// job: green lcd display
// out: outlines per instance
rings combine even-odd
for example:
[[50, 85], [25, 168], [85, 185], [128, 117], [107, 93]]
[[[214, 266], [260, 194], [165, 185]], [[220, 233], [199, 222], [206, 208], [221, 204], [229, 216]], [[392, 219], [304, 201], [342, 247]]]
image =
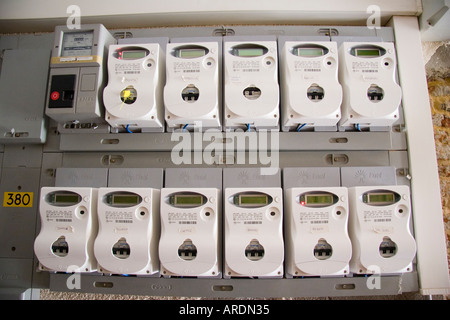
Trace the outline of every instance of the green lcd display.
[[392, 193], [368, 193], [366, 199], [366, 203], [371, 204], [391, 204], [395, 202], [395, 195]]
[[140, 203], [140, 198], [138, 195], [128, 194], [113, 194], [111, 197], [111, 204], [114, 205], [122, 206], [123, 205], [127, 205], [131, 206], [136, 205]]
[[335, 201], [335, 199], [333, 195], [329, 193], [306, 193], [308, 194], [304, 194], [300, 195], [299, 200], [300, 204], [306, 207], [324, 207], [332, 205]]
[[131, 60], [144, 58], [147, 54], [148, 53], [144, 50], [129, 50], [127, 51], [122, 51], [122, 59], [127, 60]]
[[359, 57], [377, 57], [381, 55], [379, 49], [355, 49], [355, 55]]
[[234, 204], [238, 205], [239, 206], [248, 207], [263, 206], [268, 204], [269, 203], [269, 199], [267, 195], [263, 194], [239, 194], [234, 197]]
[[295, 55], [303, 57], [318, 57], [324, 55], [324, 52], [322, 48], [306, 48], [298, 47], [300, 48], [295, 48], [293, 52], [294, 52]]
[[199, 206], [203, 204], [203, 196], [198, 194], [187, 194], [189, 195], [183, 194], [179, 194], [171, 196], [170, 201], [171, 204], [177, 207], [194, 207]]
[[76, 204], [80, 202], [81, 198], [78, 194], [64, 193], [61, 194], [57, 193], [53, 195], [51, 202], [56, 205], [60, 205], [62, 204], [67, 205]]
[[306, 195], [305, 198], [305, 204], [312, 205], [328, 205], [333, 203], [333, 199], [332, 195], [326, 194], [318, 195], [314, 194], [312, 195]]
[[194, 48], [190, 49], [181, 49], [177, 50], [177, 56], [181, 58], [195, 58], [204, 56], [206, 54], [205, 49], [197, 48]]
[[263, 48], [241, 48], [239, 49], [234, 49], [236, 50], [235, 52], [237, 56], [242, 57], [254, 57], [261, 56], [265, 53], [264, 52]]
[[131, 207], [139, 204], [142, 200], [142, 198], [138, 195], [133, 193], [127, 192], [118, 192], [116, 193], [111, 193], [105, 196], [104, 200], [107, 205], [114, 207]]

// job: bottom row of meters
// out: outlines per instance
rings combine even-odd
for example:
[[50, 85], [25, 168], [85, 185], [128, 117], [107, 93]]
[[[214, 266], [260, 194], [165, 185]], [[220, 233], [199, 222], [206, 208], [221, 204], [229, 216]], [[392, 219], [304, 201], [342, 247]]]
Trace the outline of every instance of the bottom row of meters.
[[40, 270], [56, 272], [95, 272], [110, 274], [174, 277], [222, 277], [287, 278], [311, 276], [344, 276], [352, 274], [391, 274], [411, 272], [416, 252], [416, 244], [410, 230], [411, 216], [410, 192], [406, 185], [383, 186], [306, 188], [226, 188], [222, 190], [215, 188], [129, 188], [45, 187], [41, 188], [40, 205], [41, 230], [35, 241], [34, 247]]

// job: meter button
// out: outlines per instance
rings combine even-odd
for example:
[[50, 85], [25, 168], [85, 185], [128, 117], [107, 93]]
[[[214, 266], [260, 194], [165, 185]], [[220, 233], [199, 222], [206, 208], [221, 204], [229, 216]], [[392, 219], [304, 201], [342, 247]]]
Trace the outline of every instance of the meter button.
[[55, 101], [59, 99], [60, 95], [61, 94], [57, 91], [53, 91], [51, 94], [51, 99]]

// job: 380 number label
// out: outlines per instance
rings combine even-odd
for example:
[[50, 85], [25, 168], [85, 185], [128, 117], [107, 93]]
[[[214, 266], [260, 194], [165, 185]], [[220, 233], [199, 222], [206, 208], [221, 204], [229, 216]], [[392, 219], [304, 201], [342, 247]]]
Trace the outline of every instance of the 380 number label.
[[31, 192], [5, 192], [4, 195], [3, 203], [3, 207], [32, 207], [33, 203], [33, 193]]

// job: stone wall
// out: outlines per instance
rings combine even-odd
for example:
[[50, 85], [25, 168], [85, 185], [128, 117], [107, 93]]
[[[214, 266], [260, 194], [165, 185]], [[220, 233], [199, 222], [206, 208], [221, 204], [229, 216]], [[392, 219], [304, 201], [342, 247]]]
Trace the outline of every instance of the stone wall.
[[450, 41], [445, 42], [429, 42], [423, 44], [428, 86], [433, 123], [440, 180], [443, 212], [443, 216], [447, 238], [447, 246], [448, 260], [450, 265], [450, 147], [448, 143], [450, 134]]

